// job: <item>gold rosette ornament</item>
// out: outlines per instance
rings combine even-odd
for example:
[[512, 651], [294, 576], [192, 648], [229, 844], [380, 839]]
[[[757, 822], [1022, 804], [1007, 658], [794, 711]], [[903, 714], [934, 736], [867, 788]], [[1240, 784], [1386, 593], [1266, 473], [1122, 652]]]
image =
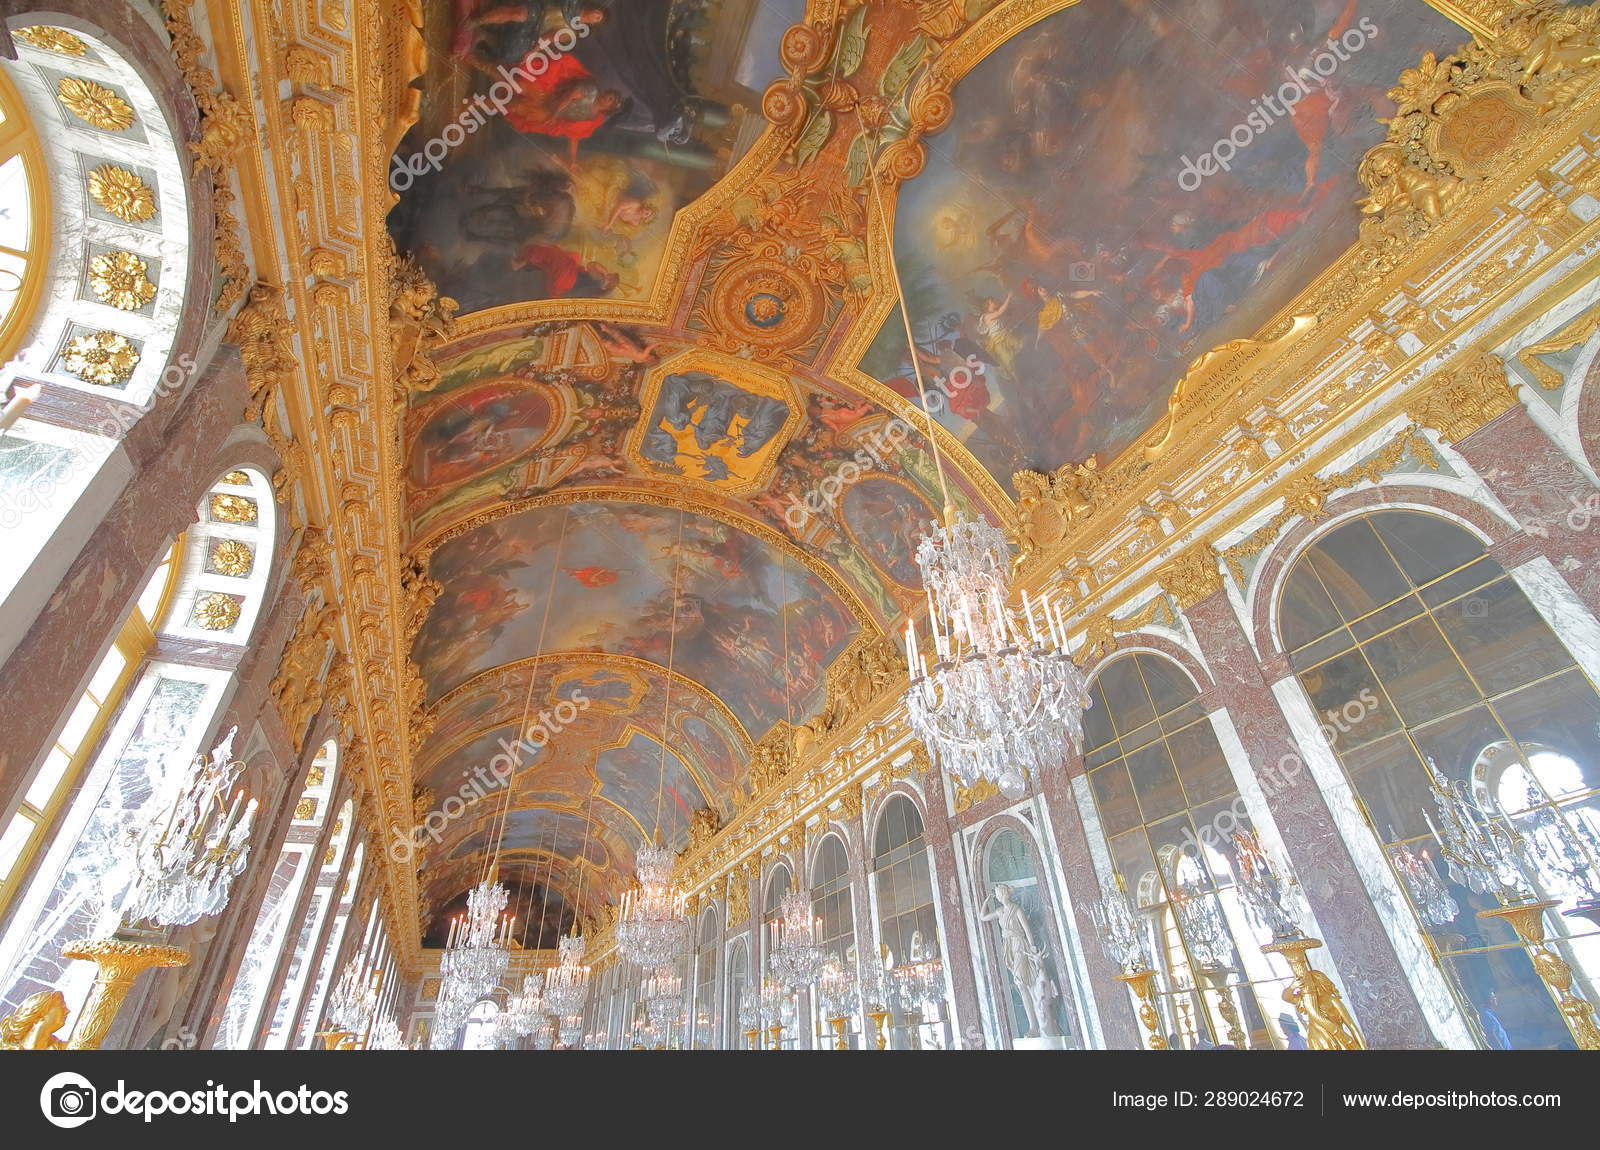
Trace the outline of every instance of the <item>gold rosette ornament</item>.
[[76, 116], [94, 127], [110, 131], [121, 131], [131, 127], [134, 121], [134, 113], [130, 104], [111, 89], [92, 81], [74, 77], [62, 77], [57, 86], [58, 96], [63, 105]]
[[104, 210], [122, 220], [133, 223], [148, 221], [157, 213], [152, 189], [135, 172], [110, 164], [102, 164], [91, 171], [88, 180], [89, 195]]
[[220, 631], [230, 629], [240, 618], [240, 604], [235, 598], [219, 592], [214, 592], [201, 597], [194, 605], [192, 620], [195, 625], [205, 630]]
[[120, 334], [108, 331], [101, 331], [88, 335], [81, 335], [73, 338], [62, 353], [62, 363], [68, 372], [87, 382], [105, 386], [113, 386], [126, 382], [139, 362], [140, 355], [131, 342]]
[[99, 300], [123, 310], [135, 310], [149, 303], [156, 295], [156, 288], [147, 275], [147, 265], [143, 259], [127, 251], [112, 251], [94, 256], [90, 264], [90, 286]]
[[87, 46], [82, 39], [62, 29], [46, 26], [31, 26], [13, 30], [11, 34], [15, 40], [36, 48], [61, 54], [80, 57], [87, 54]]

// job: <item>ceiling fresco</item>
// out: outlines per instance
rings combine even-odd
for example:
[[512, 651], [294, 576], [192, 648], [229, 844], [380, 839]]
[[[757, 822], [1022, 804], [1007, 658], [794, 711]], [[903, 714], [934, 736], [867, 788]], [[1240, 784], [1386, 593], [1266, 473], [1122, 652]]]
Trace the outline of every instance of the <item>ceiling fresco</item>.
[[399, 149], [393, 184], [403, 197], [389, 224], [398, 246], [413, 253], [444, 291], [470, 312], [519, 301], [567, 297], [639, 298], [650, 294], [675, 213], [710, 187], [758, 136], [765, 123], [754, 112], [765, 84], [776, 76], [778, 37], [804, 13], [800, 0], [542, 0], [512, 5], [494, 0], [424, 0], [422, 33], [429, 49], [419, 119]]
[[[969, 364], [981, 370], [977, 384], [958, 391], [939, 417], [996, 478], [1119, 453], [1155, 422], [1191, 361], [1221, 343], [1253, 334], [1354, 240], [1359, 219], [1357, 167], [1365, 151], [1383, 139], [1388, 89], [1427, 50], [1458, 41], [1460, 29], [1422, 3], [1398, 6], [1373, 0], [1088, 0], [1055, 14], [999, 48], [956, 87], [953, 124], [934, 142], [928, 168], [901, 191], [895, 241], [920, 352], [933, 374]], [[898, 317], [888, 323], [864, 366], [903, 395], [916, 395]], [[1208, 83], [1191, 82], [1196, 59], [1206, 60]], [[1343, 60], [1324, 51], [1332, 37]]]
[[437, 547], [428, 570], [444, 587], [412, 650], [432, 700], [484, 670], [534, 654], [555, 651], [600, 651], [633, 656], [680, 672], [718, 694], [748, 730], [763, 732], [780, 719], [808, 717], [820, 704], [823, 671], [858, 632], [850, 607], [819, 577], [754, 536], [709, 517], [651, 504], [595, 500], [537, 508], [481, 525]]
[[[414, 538], [430, 539], [486, 510], [555, 491], [604, 490], [660, 491], [664, 481], [686, 487], [691, 500], [777, 532], [834, 573], [879, 625], [891, 629], [916, 596], [906, 588], [915, 537], [935, 518], [941, 495], [924, 438], [880, 404], [847, 390], [701, 349], [639, 327], [595, 322], [541, 324], [520, 333], [459, 342], [442, 358], [440, 382], [431, 392], [414, 394], [406, 416], [406, 508]], [[895, 503], [901, 513], [882, 523], [861, 512], [881, 483], [850, 496], [853, 486], [882, 477], [905, 493]], [[916, 521], [908, 537], [905, 515]]]
[[[435, 804], [467, 785], [541, 710], [583, 698], [589, 705], [544, 746], [518, 759], [501, 859], [524, 882], [587, 914], [630, 882], [634, 850], [656, 833], [681, 846], [697, 818], [727, 822], [749, 802], [752, 747], [784, 720], [799, 725], [825, 712], [827, 669], [856, 643], [898, 633], [921, 600], [915, 546], [944, 503], [1016, 528], [1012, 474], [1126, 452], [1158, 421], [1191, 362], [1227, 341], [1257, 335], [1358, 235], [1361, 157], [1383, 137], [1389, 87], [1428, 50], [1448, 51], [1462, 31], [1420, 0], [1046, 0], [541, 0], [421, 0], [420, 114], [395, 153], [390, 234], [432, 302], [406, 319], [425, 362], [401, 355], [409, 391], [399, 408], [401, 551], [430, 594], [412, 645], [411, 782]], [[425, 846], [419, 879], [432, 940], [498, 843], [496, 803], [477, 802]], [[919, 408], [889, 260], [891, 243], [928, 382], [948, 393], [932, 430]], [[542, 41], [571, 47], [507, 98], [502, 74]], [[1341, 49], [1330, 70], [1319, 64], [1330, 36]], [[927, 435], [945, 451], [946, 493]], [[1197, 59], [1217, 82], [1193, 83]]]

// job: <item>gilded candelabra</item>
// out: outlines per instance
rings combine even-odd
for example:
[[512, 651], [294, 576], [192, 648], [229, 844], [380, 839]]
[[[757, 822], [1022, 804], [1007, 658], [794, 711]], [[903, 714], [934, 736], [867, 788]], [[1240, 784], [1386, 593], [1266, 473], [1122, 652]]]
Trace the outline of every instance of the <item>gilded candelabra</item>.
[[1160, 1032], [1160, 1018], [1154, 1004], [1155, 989], [1154, 985], [1155, 973], [1150, 962], [1140, 917], [1126, 893], [1120, 875], [1115, 875], [1116, 889], [1104, 895], [1091, 910], [1099, 931], [1101, 946], [1107, 958], [1119, 968], [1117, 979], [1129, 986], [1139, 1002], [1138, 1016], [1150, 1034], [1149, 1045], [1152, 1050], [1165, 1050], [1168, 1044]]
[[1284, 880], [1252, 832], [1235, 832], [1234, 839], [1237, 887], [1247, 913], [1272, 935], [1272, 942], [1260, 948], [1264, 954], [1280, 954], [1290, 967], [1294, 982], [1282, 992], [1284, 1000], [1292, 1006], [1305, 1027], [1307, 1048], [1315, 1050], [1358, 1050], [1367, 1049], [1356, 1025], [1344, 1007], [1340, 993], [1330, 977], [1312, 967], [1306, 953], [1323, 945], [1320, 940], [1305, 936], [1289, 906], [1288, 888], [1293, 880]]
[[1165, 1050], [1169, 1044], [1159, 1031], [1159, 1016], [1154, 1004], [1155, 989], [1154, 985], [1155, 971], [1150, 969], [1140, 969], [1119, 973], [1116, 978], [1128, 985], [1139, 1000], [1138, 1016], [1150, 1034], [1149, 1047], [1153, 1050]]
[[147, 969], [186, 966], [192, 956], [183, 949], [162, 944], [111, 938], [96, 940], [84, 940], [68, 943], [61, 952], [65, 958], [92, 961], [97, 965], [97, 976], [68, 1045], [69, 1049], [98, 1049], [110, 1030], [119, 1010], [138, 977]]
[[1579, 1048], [1585, 1050], [1600, 1050], [1600, 1028], [1596, 1027], [1594, 1005], [1571, 992], [1573, 975], [1569, 965], [1546, 939], [1543, 914], [1547, 910], [1560, 904], [1557, 899], [1507, 906], [1479, 912], [1479, 917], [1502, 919], [1510, 924], [1528, 951], [1536, 972], [1549, 989]]

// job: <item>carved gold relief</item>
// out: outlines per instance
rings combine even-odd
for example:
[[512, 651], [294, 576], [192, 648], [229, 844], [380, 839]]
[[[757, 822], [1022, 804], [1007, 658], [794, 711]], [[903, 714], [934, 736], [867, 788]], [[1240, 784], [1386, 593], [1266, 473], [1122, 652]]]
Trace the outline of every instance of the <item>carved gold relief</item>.
[[956, 783], [954, 787], [953, 804], [953, 813], [960, 814], [999, 794], [999, 789], [992, 781], [981, 778], [969, 786], [962, 783]]
[[229, 539], [221, 539], [213, 541], [209, 557], [209, 566], [215, 573], [233, 577], [243, 577], [249, 575], [254, 565], [254, 549], [244, 541]]
[[1484, 355], [1476, 358], [1460, 369], [1438, 374], [1431, 379], [1422, 398], [1408, 409], [1408, 415], [1419, 424], [1437, 430], [1446, 442], [1457, 442], [1519, 403], [1516, 392], [1509, 382], [1503, 362], [1496, 356]]
[[138, 310], [155, 298], [156, 288], [148, 277], [148, 266], [144, 259], [130, 252], [118, 250], [95, 255], [90, 261], [89, 274], [90, 287], [100, 301], [122, 310]]
[[100, 331], [92, 334], [75, 336], [68, 343], [61, 356], [62, 366], [70, 373], [87, 382], [104, 386], [115, 386], [127, 381], [140, 360], [139, 352], [127, 338], [114, 332]]
[[1187, 610], [1221, 589], [1222, 581], [1215, 551], [1208, 545], [1202, 543], [1183, 554], [1158, 572], [1157, 579], [1163, 589], [1172, 596], [1181, 610]]
[[87, 54], [87, 44], [79, 37], [63, 29], [46, 26], [30, 26], [14, 30], [10, 33], [14, 39], [32, 47], [65, 55], [80, 57]]
[[297, 820], [305, 821], [314, 818], [317, 810], [317, 801], [314, 797], [306, 796], [299, 799], [296, 805], [293, 817]]
[[80, 119], [94, 127], [109, 131], [122, 131], [132, 126], [135, 118], [132, 106], [113, 90], [93, 81], [74, 77], [62, 77], [57, 83], [57, 94], [61, 104]]
[[0, 1019], [0, 1050], [65, 1050], [66, 1042], [55, 1033], [66, 1024], [69, 1013], [64, 997], [58, 989], [36, 992], [23, 1001], [14, 1012]]
[[230, 323], [225, 338], [239, 349], [249, 387], [250, 403], [244, 414], [247, 419], [264, 418], [263, 414], [271, 405], [278, 386], [294, 370], [296, 363], [290, 336], [291, 329], [280, 289], [266, 283], [258, 283], [251, 288], [246, 302]]
[[240, 601], [234, 597], [220, 592], [212, 592], [200, 597], [194, 604], [191, 620], [193, 625], [205, 630], [220, 631], [229, 630], [238, 622], [241, 612]]
[[153, 190], [137, 174], [125, 168], [110, 164], [102, 164], [91, 170], [88, 177], [88, 191], [92, 199], [106, 212], [128, 222], [137, 223], [151, 220], [157, 214]]
[[211, 496], [209, 504], [211, 518], [218, 521], [241, 524], [254, 524], [257, 520], [258, 509], [254, 499], [227, 493], [217, 492]]

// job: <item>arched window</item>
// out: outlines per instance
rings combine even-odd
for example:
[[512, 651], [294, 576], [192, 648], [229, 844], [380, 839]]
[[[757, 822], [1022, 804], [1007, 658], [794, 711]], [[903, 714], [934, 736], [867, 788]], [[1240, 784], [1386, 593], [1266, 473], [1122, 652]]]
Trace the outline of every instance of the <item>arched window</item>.
[[49, 236], [49, 202], [43, 153], [19, 93], [4, 72], [0, 70], [0, 200], [9, 208], [0, 221], [0, 363], [9, 360], [21, 339], [23, 329], [38, 300], [44, 279], [40, 269], [47, 255]]
[[[1072, 1037], [1072, 1015], [1066, 1004], [1067, 986], [1056, 959], [1045, 914], [1045, 895], [1028, 845], [1017, 830], [1006, 828], [992, 835], [984, 854], [984, 901], [979, 913], [987, 920], [990, 955], [1011, 1038], [1046, 1036]], [[1011, 907], [1020, 912], [1020, 927]]]
[[82, 32], [35, 26], [13, 28], [16, 61], [0, 61], [0, 223], [0, 392], [12, 397], [44, 387], [52, 402], [36, 405], [0, 435], [0, 522], [8, 544], [0, 553], [0, 601], [7, 600], [27, 575], [30, 585], [54, 586], [77, 548], [44, 549], [86, 492], [94, 492], [96, 517], [124, 477], [102, 466], [155, 395], [181, 392], [193, 377], [193, 359], [170, 360], [186, 291], [190, 227], [186, 167], [162, 106], [134, 68], [111, 45]]
[[287, 1049], [294, 1040], [294, 1024], [300, 1015], [307, 980], [319, 953], [317, 944], [337, 891], [338, 880], [353, 822], [353, 800], [347, 799], [335, 819], [327, 845], [323, 850], [317, 874], [298, 934], [294, 936], [283, 984], [264, 1045], [269, 1049]]
[[730, 945], [728, 954], [724, 1016], [727, 1020], [726, 1033], [727, 1048], [740, 1049], [746, 1041], [742, 1032], [741, 1010], [746, 992], [752, 989], [749, 974], [748, 950], [744, 938], [738, 938]]
[[244, 954], [234, 980], [213, 1047], [227, 1049], [244, 1049], [254, 1046], [262, 1014], [275, 985], [283, 947], [291, 933], [291, 925], [301, 891], [314, 865], [313, 858], [327, 814], [337, 769], [337, 747], [331, 739], [320, 748], [309, 769], [284, 842], [270, 876]]
[[785, 863], [779, 862], [772, 866], [767, 875], [762, 898], [762, 923], [760, 959], [765, 965], [764, 969], [770, 970], [770, 950], [773, 924], [782, 916], [782, 899], [788, 893], [792, 878], [789, 868]]
[[1496, 902], [1451, 880], [1428, 820], [1438, 821], [1429, 772], [1466, 784], [1475, 799], [1497, 801], [1532, 843], [1528, 876], [1543, 894], [1562, 903], [1545, 916], [1546, 930], [1575, 973], [1575, 985], [1591, 1002], [1600, 976], [1600, 938], [1587, 919], [1562, 914], [1578, 904], [1583, 883], [1600, 884], [1600, 695], [1587, 675], [1517, 583], [1468, 531], [1438, 515], [1397, 509], [1373, 512], [1341, 524], [1319, 538], [1293, 563], [1277, 604], [1279, 637], [1335, 753], [1443, 968], [1465, 1018], [1484, 1047], [1559, 1047], [1573, 1044], [1566, 1027], [1511, 928], [1501, 919], [1479, 917]]
[[365, 844], [358, 842], [352, 852], [338, 898], [333, 925], [323, 948], [322, 959], [300, 1025], [298, 1044], [301, 1048], [316, 1048], [315, 1038], [328, 996], [339, 975], [335, 967], [353, 906], [357, 885], [360, 880]]
[[820, 840], [812, 872], [812, 912], [821, 922], [819, 941], [834, 959], [853, 970], [856, 964], [853, 901], [847, 854], [842, 841], [837, 834], [828, 834]]
[[719, 936], [718, 917], [714, 908], [709, 908], [701, 915], [695, 961], [692, 1041], [696, 1048], [713, 1048], [719, 1015], [716, 996], [716, 965]]
[[874, 841], [873, 874], [880, 945], [888, 950], [888, 959], [897, 965], [935, 958], [940, 954], [932, 881], [923, 833], [923, 821], [914, 804], [906, 796], [893, 794], [880, 809]]
[[500, 1013], [500, 1007], [491, 999], [484, 999], [475, 1005], [468, 1015], [463, 1029], [460, 1049], [468, 1051], [479, 1050], [493, 1050], [496, 1046], [497, 1019]]
[[21, 807], [0, 834], [0, 913], [9, 905], [43, 840], [45, 832], [73, 788], [122, 696], [156, 640], [152, 620], [160, 620], [175, 586], [183, 540], [178, 541], [152, 572], [128, 619], [94, 673], [25, 794]]
[[1159, 656], [1137, 652], [1107, 662], [1091, 685], [1092, 705], [1086, 710], [1084, 750], [1090, 786], [1117, 873], [1141, 914], [1149, 952], [1157, 963], [1157, 1005], [1172, 1048], [1238, 1047], [1267, 1048], [1284, 1044], [1282, 992], [1289, 971], [1278, 956], [1264, 957], [1259, 948], [1272, 940], [1244, 914], [1234, 880], [1234, 833], [1251, 827], [1211, 722], [1197, 700], [1198, 690], [1175, 664]]

